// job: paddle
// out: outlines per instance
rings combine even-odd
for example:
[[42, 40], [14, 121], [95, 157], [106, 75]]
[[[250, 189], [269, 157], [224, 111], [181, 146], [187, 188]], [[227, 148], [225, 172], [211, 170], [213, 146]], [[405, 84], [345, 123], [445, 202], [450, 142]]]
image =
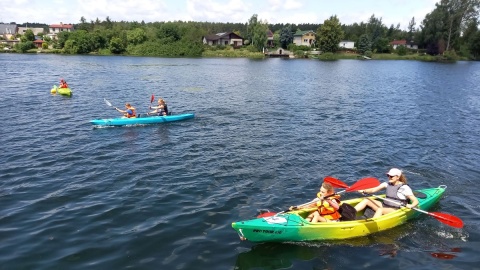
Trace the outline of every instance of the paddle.
[[[410, 208], [412, 209], [422, 213], [426, 214], [435, 218], [439, 221], [450, 226], [457, 228], [463, 228], [463, 221], [459, 218], [453, 215], [447, 214], [448, 213], [434, 212], [428, 212], [418, 208], [414, 207], [415, 208]], [[404, 207], [406, 206], [401, 203], [387, 198], [382, 197], [372, 194], [371, 195], [379, 199], [383, 200], [388, 201], [395, 204]]]
[[112, 105], [109, 101], [104, 98], [105, 103], [110, 107], [114, 107], [112, 108], [115, 109], [117, 108], [112, 106]]
[[[337, 179], [330, 176], [326, 176], [328, 177], [325, 177], [324, 181], [329, 183], [333, 185], [332, 186], [340, 188], [346, 188], [346, 189], [337, 193], [338, 194], [345, 192], [351, 192], [370, 188], [378, 186], [381, 183], [375, 178], [365, 178], [361, 179], [355, 183], [351, 186], [350, 187], [341, 181]], [[291, 210], [286, 210], [278, 213], [270, 212], [265, 212], [257, 216], [258, 218], [267, 217], [283, 213], [290, 211]], [[308, 205], [315, 202], [319, 200], [320, 199], [316, 198], [315, 199], [307, 203], [305, 203], [301, 205], [296, 206], [293, 208], [297, 208]]]
[[154, 100], [154, 96], [153, 93], [151, 97], [150, 105], [151, 107], [151, 105]]
[[326, 176], [328, 177], [325, 177], [324, 181], [329, 183], [333, 186], [337, 188], [346, 188], [346, 192], [350, 192], [355, 191], [371, 188], [378, 186], [380, 184], [379, 180], [373, 177], [371, 177], [363, 178], [359, 180], [351, 186], [350, 187], [345, 183], [338, 179], [334, 178], [330, 176]]

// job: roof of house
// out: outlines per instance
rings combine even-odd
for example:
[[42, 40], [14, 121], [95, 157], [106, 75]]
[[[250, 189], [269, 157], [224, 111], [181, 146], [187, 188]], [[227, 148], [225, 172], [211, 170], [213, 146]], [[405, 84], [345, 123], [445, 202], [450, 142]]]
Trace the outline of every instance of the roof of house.
[[51, 28], [58, 28], [69, 29], [73, 29], [73, 24], [65, 24], [61, 23], [59, 24], [53, 24], [48, 27]]
[[307, 30], [305, 31], [298, 31], [293, 35], [296, 36], [302, 36], [306, 34], [311, 32], [311, 33], [315, 34], [316, 33], [312, 30]]
[[243, 39], [242, 37], [232, 32], [226, 32], [222, 33], [212, 34], [204, 36], [205, 39], [208, 40], [218, 40], [222, 38], [230, 38], [230, 39], [234, 38], [239, 39]]
[[42, 43], [45, 41], [38, 39], [34, 41], [32, 42], [34, 43]]
[[392, 45], [406, 45], [407, 43], [405, 39], [401, 40], [395, 40], [390, 42], [389, 44]]
[[16, 34], [17, 25], [15, 24], [0, 24], [0, 33], [1, 35], [6, 34]]

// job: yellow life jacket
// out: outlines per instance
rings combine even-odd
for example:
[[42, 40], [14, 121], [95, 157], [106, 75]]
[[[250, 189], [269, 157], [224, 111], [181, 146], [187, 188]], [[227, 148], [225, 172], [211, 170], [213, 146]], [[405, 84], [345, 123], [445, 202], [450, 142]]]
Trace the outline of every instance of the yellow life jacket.
[[329, 200], [335, 200], [340, 206], [340, 195], [336, 194], [330, 196], [328, 196], [328, 200], [326, 199], [322, 199], [316, 203], [318, 210], [319, 214], [323, 217], [330, 220], [338, 220], [341, 216], [337, 209], [336, 209], [330, 205]]

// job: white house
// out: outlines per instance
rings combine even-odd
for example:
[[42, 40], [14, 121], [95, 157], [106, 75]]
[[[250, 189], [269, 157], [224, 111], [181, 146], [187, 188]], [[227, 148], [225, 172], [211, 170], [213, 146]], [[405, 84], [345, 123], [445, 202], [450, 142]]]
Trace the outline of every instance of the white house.
[[18, 27], [18, 33], [24, 35], [27, 29], [28, 31], [28, 29], [32, 30], [32, 31], [34, 35], [38, 35], [39, 33], [43, 33], [44, 31], [44, 29], [42, 28], [23, 27]]
[[62, 23], [58, 24], [53, 24], [49, 26], [49, 33], [46, 35], [53, 39], [56, 39], [57, 34], [61, 32], [67, 31], [68, 32], [73, 32], [74, 30], [73, 24], [65, 24]]
[[355, 47], [354, 41], [344, 40], [343, 40], [339, 42], [339, 47], [342, 48], [350, 49], [354, 49]]

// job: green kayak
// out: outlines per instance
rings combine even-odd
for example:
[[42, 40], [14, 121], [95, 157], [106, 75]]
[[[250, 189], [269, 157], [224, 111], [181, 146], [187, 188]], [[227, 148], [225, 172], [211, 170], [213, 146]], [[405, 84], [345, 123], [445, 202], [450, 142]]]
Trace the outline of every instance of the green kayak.
[[[375, 218], [369, 218], [363, 217], [363, 212], [357, 213], [357, 219], [352, 221], [311, 223], [305, 220], [309, 213], [317, 209], [304, 209], [277, 214], [273, 216], [235, 222], [232, 223], [232, 227], [238, 234], [241, 240], [248, 240], [254, 242], [278, 242], [299, 241], [322, 240], [335, 240], [359, 237], [386, 230], [403, 224], [416, 217], [430, 208], [439, 201], [447, 186], [442, 185], [437, 188], [432, 188], [415, 191], [416, 196], [419, 201], [416, 211], [408, 208], [403, 208], [388, 214]], [[342, 201], [353, 206], [360, 202], [363, 198]], [[381, 196], [372, 196], [368, 198], [374, 199]]]

